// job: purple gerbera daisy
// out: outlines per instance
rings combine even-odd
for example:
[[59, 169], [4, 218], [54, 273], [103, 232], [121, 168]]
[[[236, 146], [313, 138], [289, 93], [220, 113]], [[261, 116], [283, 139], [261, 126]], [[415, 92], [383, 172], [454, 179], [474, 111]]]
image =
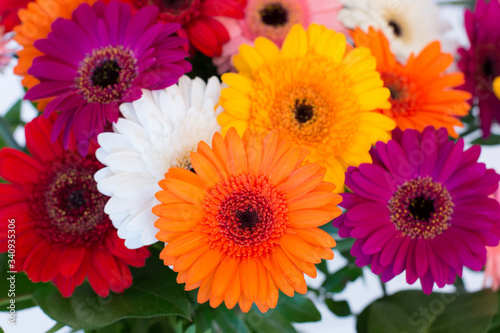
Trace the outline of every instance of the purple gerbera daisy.
[[479, 0], [476, 4], [475, 12], [465, 11], [465, 25], [470, 42], [470, 48], [466, 50], [462, 48], [458, 50], [461, 58], [458, 63], [458, 67], [464, 72], [465, 76], [466, 82], [462, 88], [470, 92], [475, 98], [479, 107], [480, 113], [481, 128], [485, 137], [490, 136], [490, 130], [493, 120], [500, 122], [500, 101], [495, 95], [492, 88], [492, 83], [495, 77], [500, 76], [500, 27], [497, 20], [500, 16], [500, 2]]
[[354, 193], [344, 193], [342, 205], [349, 211], [333, 221], [334, 226], [339, 227], [339, 236], [357, 238], [350, 252], [360, 267], [371, 264], [371, 270], [376, 274], [381, 274], [382, 281], [386, 282], [406, 270], [406, 281], [412, 285], [419, 277], [424, 293], [431, 294], [434, 283], [439, 287], [454, 283], [457, 273], [460, 277], [464, 266], [480, 271], [486, 262], [486, 246], [495, 246], [499, 243], [500, 231], [500, 207], [497, 201], [487, 197], [497, 189], [500, 176], [477, 161], [481, 147], [475, 146], [464, 152], [464, 144], [462, 139], [455, 143], [449, 139], [445, 128], [437, 130], [427, 126], [422, 133], [409, 129], [403, 132], [394, 130], [393, 139], [386, 144], [379, 141], [371, 152], [374, 164], [361, 164], [358, 168], [350, 167], [346, 175], [346, 185]]
[[176, 83], [181, 75], [190, 70], [192, 66], [184, 59], [188, 54], [180, 47], [187, 43], [186, 39], [170, 35], [177, 31], [180, 26], [176, 24], [155, 23], [158, 9], [152, 6], [142, 8], [134, 16], [127, 4], [114, 1], [107, 5], [100, 1], [91, 6], [84, 3], [73, 12], [72, 19], [58, 19], [52, 25], [52, 31], [46, 39], [40, 40], [33, 45], [45, 55], [35, 58], [28, 73], [39, 79], [40, 83], [28, 91], [25, 98], [32, 100], [50, 97], [55, 97], [44, 110], [45, 117], [54, 111], [60, 111], [61, 115], [55, 123], [52, 134], [54, 141], [64, 128], [63, 140], [67, 147], [69, 134], [72, 129], [77, 140], [79, 154], [86, 155], [89, 141], [97, 136], [109, 122], [116, 122], [119, 115], [119, 105], [124, 102], [131, 102], [140, 98], [142, 88], [153, 90], [162, 89]]

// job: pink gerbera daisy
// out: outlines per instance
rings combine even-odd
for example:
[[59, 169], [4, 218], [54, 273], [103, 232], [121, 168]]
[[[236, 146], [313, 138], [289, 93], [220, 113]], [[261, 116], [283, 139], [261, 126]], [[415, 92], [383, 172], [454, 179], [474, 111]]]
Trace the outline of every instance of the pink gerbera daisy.
[[[497, 291], [500, 287], [500, 245], [495, 247], [487, 247], [487, 259], [485, 269], [485, 283], [491, 283], [492, 290]], [[497, 190], [492, 197], [500, 203], [500, 190]]]
[[13, 33], [8, 33], [4, 34], [5, 30], [3, 26], [0, 26], [0, 71], [1, 71], [9, 64], [13, 57], [16, 51], [15, 49], [9, 46], [9, 45], [13, 38]]
[[15, 259], [11, 271], [24, 271], [33, 282], [53, 282], [64, 297], [70, 296], [78, 285], [82, 284], [86, 277], [95, 292], [105, 298], [110, 291], [121, 292], [132, 285], [132, 277], [129, 266], [142, 267], [150, 253], [146, 248], [135, 250], [127, 249], [103, 208], [108, 198], [98, 192], [93, 176], [96, 171], [103, 167], [97, 160], [94, 153], [97, 146], [92, 144], [89, 148], [89, 153], [85, 158], [77, 153], [74, 137], [70, 136], [67, 150], [63, 149], [62, 139], [50, 143], [50, 133], [57, 115], [53, 114], [49, 118], [37, 117], [26, 126], [26, 139], [27, 147], [32, 156], [10, 148], [5, 148], [0, 151], [0, 177], [11, 183], [0, 185], [0, 252], [7, 252], [10, 242], [7, 237], [10, 223], [15, 224]]
[[475, 146], [464, 152], [463, 138], [456, 142], [450, 141], [446, 130], [426, 127], [422, 133], [411, 129], [394, 131], [392, 140], [387, 143], [378, 142], [371, 152], [374, 164], [361, 164], [358, 168], [350, 167], [346, 175], [346, 185], [353, 193], [344, 193], [342, 205], [349, 211], [333, 221], [334, 226], [339, 227], [339, 236], [357, 238], [351, 251], [359, 267], [371, 264], [371, 270], [376, 274], [381, 274], [382, 281], [386, 282], [406, 270], [406, 280], [410, 285], [420, 278], [424, 293], [431, 294], [435, 282], [439, 288], [454, 282], [457, 275], [461, 276], [464, 265], [479, 272], [486, 262], [486, 246], [498, 246], [500, 234], [500, 204], [488, 196], [497, 189], [500, 176], [491, 169], [486, 169], [485, 164], [477, 162], [481, 147]]
[[180, 28], [178, 24], [155, 23], [158, 10], [155, 6], [144, 7], [132, 16], [130, 7], [126, 4], [114, 1], [107, 5], [100, 1], [91, 6], [82, 3], [73, 13], [72, 19], [59, 19], [52, 24], [52, 31], [46, 39], [35, 42], [35, 47], [45, 54], [34, 59], [33, 64], [28, 73], [36, 77], [41, 82], [29, 90], [24, 98], [32, 100], [51, 97], [55, 97], [46, 107], [44, 111], [46, 116], [55, 111], [61, 111], [61, 116], [57, 119], [52, 134], [52, 141], [64, 130], [64, 142], [67, 147], [70, 130], [74, 131], [78, 145], [78, 150], [82, 155], [86, 154], [89, 141], [102, 131], [107, 122], [116, 122], [119, 115], [119, 105], [124, 102], [131, 102], [140, 98], [142, 88], [154, 90], [165, 88], [177, 82], [179, 77], [191, 69], [191, 65], [184, 59], [188, 54], [180, 47], [188, 41], [183, 38], [170, 36]]
[[221, 56], [213, 59], [214, 64], [218, 67], [218, 72], [223, 73], [227, 71], [231, 68], [231, 57], [238, 53], [239, 46], [243, 44], [253, 45], [253, 41], [260, 36], [266, 37], [279, 46], [281, 46], [291, 27], [295, 24], [300, 24], [307, 28], [311, 23], [315, 23], [323, 25], [338, 32], [345, 32], [345, 29], [337, 19], [338, 12], [344, 7], [336, 0], [248, 0], [245, 10], [245, 16], [241, 19], [237, 20], [231, 19], [222, 19], [220, 20], [226, 27], [230, 35], [230, 41], [223, 46]]

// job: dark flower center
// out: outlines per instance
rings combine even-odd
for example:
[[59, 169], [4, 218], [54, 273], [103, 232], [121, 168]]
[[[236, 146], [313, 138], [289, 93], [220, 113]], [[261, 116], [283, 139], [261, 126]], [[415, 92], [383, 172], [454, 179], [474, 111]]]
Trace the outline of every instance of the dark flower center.
[[431, 216], [435, 211], [434, 200], [428, 199], [423, 196], [417, 196], [411, 200], [408, 209], [413, 217], [423, 222], [428, 222]]
[[120, 75], [121, 68], [118, 64], [116, 60], [105, 60], [103, 64], [95, 68], [92, 75], [91, 79], [94, 86], [98, 86], [102, 88], [105, 88], [111, 85], [118, 83]]
[[112, 227], [109, 217], [104, 212], [104, 207], [107, 200], [97, 189], [97, 185], [93, 177], [94, 173], [103, 166], [93, 157], [84, 157], [68, 152], [61, 160], [53, 162], [51, 169], [43, 175], [35, 192], [32, 204], [32, 212], [37, 220], [37, 231], [46, 238], [55, 243], [85, 244], [89, 245], [100, 242], [105, 232]]
[[171, 23], [176, 22], [182, 24], [188, 23], [195, 17], [199, 16], [200, 12], [199, 8], [202, 1], [200, 0], [132, 0], [133, 5], [137, 8], [141, 8], [150, 5], [156, 6], [159, 10], [158, 21], [165, 23]]
[[384, 82], [384, 86], [390, 91], [390, 95], [391, 111], [394, 116], [409, 116], [413, 115], [416, 109], [416, 98], [414, 93], [415, 85], [408, 77], [402, 76], [395, 73], [387, 72], [381, 73], [381, 77]]
[[394, 34], [398, 37], [400, 37], [402, 34], [402, 30], [399, 24], [393, 20], [390, 20], [388, 23], [388, 24], [393, 30]]
[[183, 10], [187, 8], [191, 5], [192, 1], [193, 0], [161, 0], [161, 3], [164, 7], [169, 9], [173, 12], [177, 11], [178, 12]]
[[386, 87], [389, 89], [390, 93], [390, 98], [394, 100], [399, 99], [401, 96], [401, 90], [396, 87], [390, 86]]
[[89, 53], [79, 65], [78, 74], [75, 79], [75, 83], [79, 90], [79, 92], [87, 102], [106, 104], [122, 100], [132, 85], [138, 74], [137, 61], [134, 52], [120, 45], [118, 46], [109, 46], [98, 49], [94, 49], [90, 55]]
[[306, 100], [295, 100], [295, 110], [294, 108], [295, 119], [301, 124], [305, 123], [313, 118], [314, 114], [314, 110], [313, 106], [309, 105]]
[[495, 72], [495, 66], [493, 60], [490, 58], [486, 58], [483, 63], [482, 70], [484, 75], [490, 78], [491, 78], [494, 76]]
[[83, 191], [80, 189], [78, 189], [68, 194], [67, 203], [68, 210], [78, 209], [85, 205], [85, 197]]
[[281, 3], [268, 3], [264, 8], [259, 11], [260, 16], [263, 23], [275, 27], [284, 26], [288, 21], [288, 11], [283, 7]]
[[401, 184], [389, 201], [388, 206], [390, 213], [391, 221], [395, 226], [404, 236], [408, 236], [414, 239], [418, 238], [431, 239], [442, 233], [451, 225], [450, 221], [454, 205], [450, 194], [446, 188], [440, 183], [436, 182], [430, 177], [418, 177]]
[[242, 229], [252, 229], [258, 224], [259, 220], [259, 216], [257, 212], [250, 208], [244, 211], [240, 211], [236, 212], [236, 219], [237, 217], [239, 223], [238, 227]]

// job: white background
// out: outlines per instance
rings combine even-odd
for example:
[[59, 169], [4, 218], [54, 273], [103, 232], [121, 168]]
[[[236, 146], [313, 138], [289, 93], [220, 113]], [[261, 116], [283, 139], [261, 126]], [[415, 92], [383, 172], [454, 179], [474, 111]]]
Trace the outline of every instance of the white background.
[[[382, 296], [382, 291], [378, 278], [365, 268], [364, 278], [349, 284], [344, 291], [335, 295], [335, 300], [347, 300], [353, 313], [359, 314], [365, 307], [376, 299]], [[17, 312], [17, 326], [7, 325], [7, 317], [5, 312], [0, 312], [0, 326], [8, 333], [45, 332], [56, 323], [44, 314], [39, 308], [32, 308]], [[322, 315], [321, 322], [294, 325], [300, 332], [330, 332], [355, 333], [355, 321], [353, 317], [339, 318], [332, 314], [322, 302], [317, 302], [318, 308]], [[4, 114], [24, 93], [20, 83], [20, 79], [12, 74], [13, 64], [0, 75], [0, 114]], [[443, 18], [450, 22], [454, 28], [449, 35], [463, 45], [467, 45], [467, 40], [463, 27], [463, 10], [458, 7], [443, 7]], [[480, 158], [487, 166], [500, 172], [500, 146], [484, 147]], [[481, 289], [483, 284], [483, 274], [465, 269], [464, 274], [464, 280], [467, 290], [474, 291]], [[405, 281], [404, 275], [400, 275], [387, 284], [387, 292], [391, 294], [397, 291], [407, 289], [420, 289], [419, 282], [409, 287]], [[21, 118], [25, 121], [30, 121], [37, 113], [28, 102], [23, 102]], [[343, 267], [347, 261], [336, 252], [334, 260], [329, 262], [330, 271], [334, 271]], [[324, 277], [319, 271], [317, 279], [306, 278], [310, 286], [319, 287], [323, 281]], [[24, 144], [24, 134], [22, 130], [17, 130], [14, 137], [20, 144]], [[493, 129], [494, 133], [500, 133], [500, 126], [496, 125]], [[453, 287], [447, 286], [441, 291], [452, 291]], [[64, 328], [58, 332], [69, 332], [70, 328]], [[468, 141], [478, 136], [476, 132]]]

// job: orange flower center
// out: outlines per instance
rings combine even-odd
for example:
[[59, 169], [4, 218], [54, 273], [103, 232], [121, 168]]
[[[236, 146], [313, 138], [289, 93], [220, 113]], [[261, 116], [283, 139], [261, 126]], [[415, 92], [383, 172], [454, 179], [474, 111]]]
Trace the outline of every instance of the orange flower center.
[[285, 195], [278, 192], [264, 176], [256, 177], [252, 174], [244, 174], [237, 176], [233, 176], [227, 180], [216, 185], [211, 191], [205, 200], [204, 205], [206, 216], [203, 222], [202, 231], [209, 234], [209, 243], [211, 247], [220, 251], [227, 256], [245, 260], [251, 257], [267, 256], [284, 232], [287, 225], [287, 208]]
[[409, 78], [392, 73], [382, 73], [381, 77], [384, 82], [384, 86], [389, 89], [391, 94], [389, 100], [392, 106], [390, 112], [390, 116], [410, 116], [414, 114], [416, 107], [416, 95], [415, 93], [416, 89], [415, 85]]

